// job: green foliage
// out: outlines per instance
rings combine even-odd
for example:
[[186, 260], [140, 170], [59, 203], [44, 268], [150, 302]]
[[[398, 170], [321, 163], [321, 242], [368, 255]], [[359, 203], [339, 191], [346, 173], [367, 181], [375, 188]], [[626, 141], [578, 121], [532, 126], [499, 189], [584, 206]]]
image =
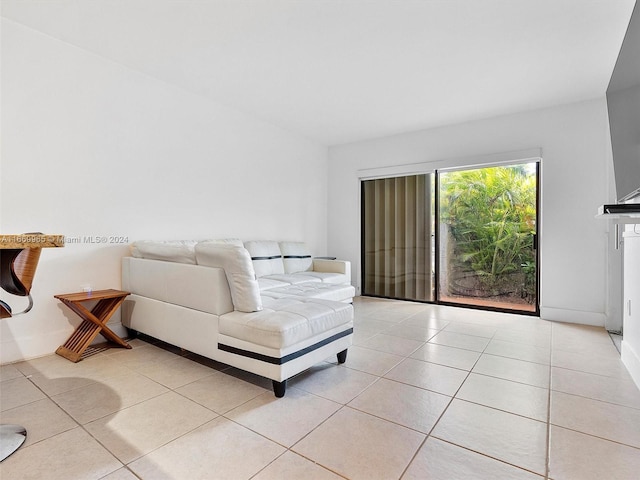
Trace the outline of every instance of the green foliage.
[[505, 282], [501, 278], [507, 274], [521, 272], [525, 279], [532, 280], [535, 276], [535, 260], [533, 246], [536, 216], [536, 176], [528, 172], [525, 165], [506, 167], [496, 167], [446, 173], [440, 176], [440, 219], [448, 225], [455, 244], [455, 258], [459, 269], [473, 272], [480, 277], [483, 284], [489, 287]]

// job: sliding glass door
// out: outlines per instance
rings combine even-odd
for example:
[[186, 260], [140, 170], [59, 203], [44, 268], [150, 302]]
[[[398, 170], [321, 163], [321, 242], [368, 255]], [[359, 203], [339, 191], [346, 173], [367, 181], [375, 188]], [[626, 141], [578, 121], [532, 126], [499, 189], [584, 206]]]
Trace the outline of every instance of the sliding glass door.
[[537, 253], [538, 177], [538, 162], [522, 164], [437, 172], [430, 174], [368, 180], [362, 181], [362, 238], [363, 294], [392, 298], [538, 313], [538, 257]]
[[439, 172], [439, 206], [438, 210], [440, 254], [438, 260], [438, 298], [440, 302], [533, 312], [537, 311], [537, 183], [537, 163], [529, 164], [491, 167], [449, 172]]

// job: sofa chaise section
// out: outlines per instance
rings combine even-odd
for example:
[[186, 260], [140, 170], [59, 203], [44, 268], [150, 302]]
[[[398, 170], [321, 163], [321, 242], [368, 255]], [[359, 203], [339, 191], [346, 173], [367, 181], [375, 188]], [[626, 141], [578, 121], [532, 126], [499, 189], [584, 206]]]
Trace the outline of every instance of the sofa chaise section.
[[[284, 396], [287, 379], [333, 355], [342, 363], [346, 360], [346, 352], [353, 340], [353, 286], [338, 281], [339, 275], [350, 275], [348, 262], [333, 261], [324, 271], [327, 275], [305, 275], [304, 271], [288, 272], [276, 266], [276, 273], [262, 271], [263, 276], [270, 276], [265, 289], [253, 266], [259, 261], [239, 241], [225, 242], [202, 241], [191, 245], [184, 241], [176, 245], [179, 261], [158, 258], [158, 247], [153, 245], [153, 258], [138, 258], [145, 253], [132, 248], [137, 257], [124, 257], [123, 262], [123, 288], [133, 293], [123, 306], [123, 325], [132, 330], [141, 332], [201, 355], [271, 379], [276, 396]], [[298, 263], [290, 269], [313, 268], [314, 258]], [[299, 281], [296, 275], [311, 278]], [[280, 252], [279, 263], [285, 265]], [[170, 252], [173, 245], [164, 245]]]

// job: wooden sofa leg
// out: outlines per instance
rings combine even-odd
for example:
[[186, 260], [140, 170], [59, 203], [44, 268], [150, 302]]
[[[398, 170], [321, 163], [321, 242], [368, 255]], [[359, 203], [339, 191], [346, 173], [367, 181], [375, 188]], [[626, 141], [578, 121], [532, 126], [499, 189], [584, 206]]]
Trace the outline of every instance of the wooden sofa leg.
[[337, 354], [337, 359], [339, 364], [342, 364], [346, 362], [347, 354], [347, 349], [345, 349]]
[[272, 380], [273, 389], [274, 393], [277, 398], [281, 398], [285, 396], [287, 380], [281, 381], [283, 382], [278, 382], [274, 380]]

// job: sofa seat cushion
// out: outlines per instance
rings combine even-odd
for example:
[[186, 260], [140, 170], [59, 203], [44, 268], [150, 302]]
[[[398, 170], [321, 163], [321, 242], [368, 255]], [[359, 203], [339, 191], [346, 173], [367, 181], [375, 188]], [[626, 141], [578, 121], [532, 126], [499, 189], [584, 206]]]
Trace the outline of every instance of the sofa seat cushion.
[[266, 275], [266, 276], [260, 278], [264, 278], [277, 281], [286, 284], [298, 284], [308, 282], [320, 282], [321, 278], [314, 276], [312, 272], [305, 272], [303, 273], [281, 274]]
[[332, 302], [288, 298], [272, 303], [271, 308], [265, 308], [261, 311], [251, 313], [231, 312], [221, 316], [219, 320], [219, 330], [220, 334], [253, 344], [280, 350], [311, 339], [320, 338], [327, 332], [331, 331], [343, 325], [347, 328], [352, 326], [352, 306], [346, 303]]
[[279, 299], [289, 297], [309, 299], [321, 299], [342, 302], [346, 301], [351, 302], [355, 294], [355, 288], [350, 285], [337, 285], [319, 282], [309, 282], [299, 284], [276, 287], [261, 291], [261, 295], [264, 303], [266, 298]]
[[322, 272], [308, 271], [298, 275], [303, 275], [308, 277], [312, 277], [322, 282], [332, 284], [349, 284], [351, 279], [346, 275], [342, 273], [326, 272]]
[[290, 285], [290, 283], [277, 280], [268, 277], [258, 277], [257, 280], [261, 293], [262, 291], [277, 287], [284, 287]]

